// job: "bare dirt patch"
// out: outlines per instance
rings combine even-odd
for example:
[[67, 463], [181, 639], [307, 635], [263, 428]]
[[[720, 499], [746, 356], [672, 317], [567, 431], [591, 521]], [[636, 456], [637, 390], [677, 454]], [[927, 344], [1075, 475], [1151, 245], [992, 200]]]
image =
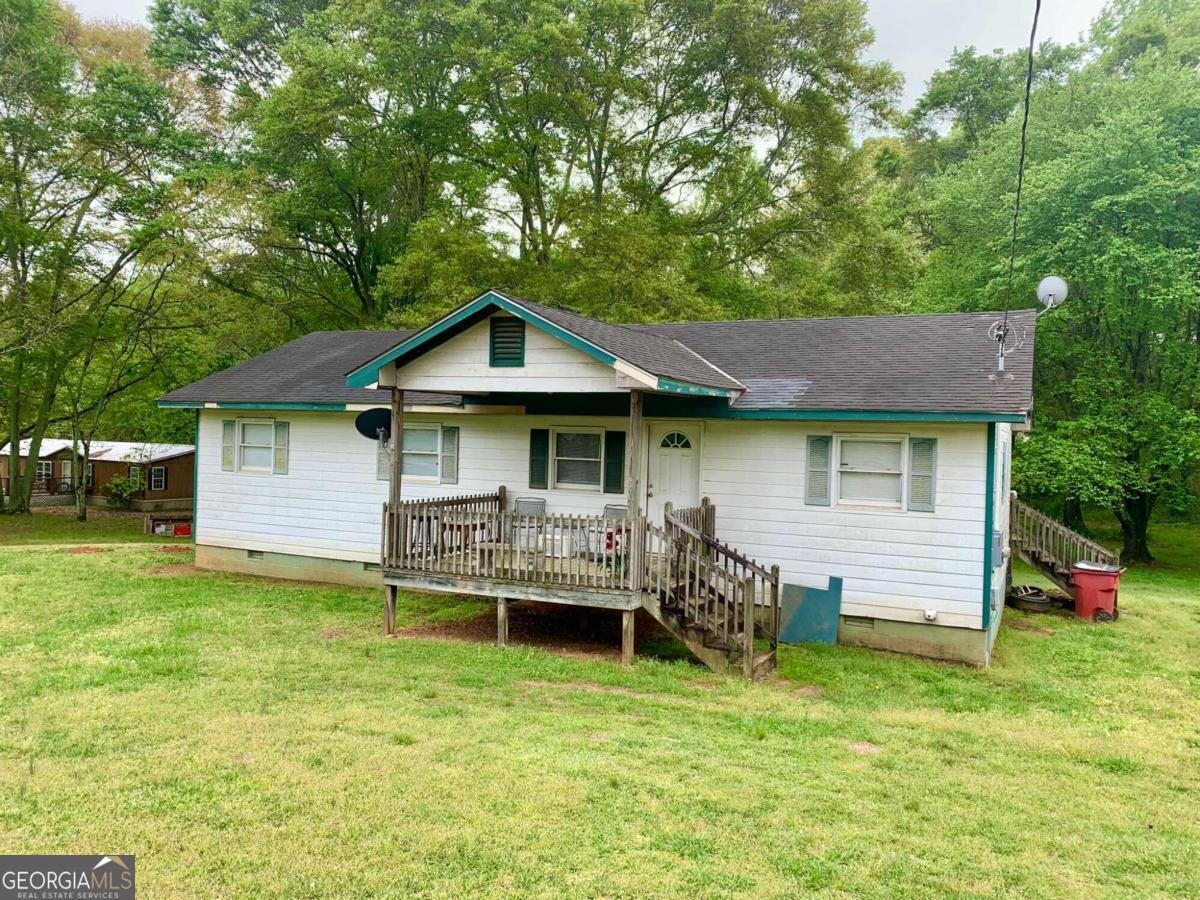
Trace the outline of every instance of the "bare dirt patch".
[[73, 555], [87, 554], [92, 553], [106, 552], [109, 548], [91, 545], [79, 546], [65, 548], [63, 552]]
[[332, 626], [327, 626], [318, 632], [319, 637], [326, 640], [332, 640], [349, 638], [353, 636], [350, 632], [345, 631]]
[[[620, 661], [621, 631], [621, 615], [619, 611], [527, 602], [509, 603], [509, 644], [538, 647], [553, 653], [586, 660]], [[468, 619], [406, 628], [396, 631], [399, 637], [466, 641], [495, 644], [497, 632], [495, 611], [490, 611]], [[649, 615], [639, 611], [635, 623], [635, 652], [643, 652], [642, 643], [660, 642], [671, 636]]]
[[847, 749], [857, 754], [864, 755], [870, 755], [880, 753], [883, 749], [879, 746], [869, 742], [852, 742], [847, 744]]
[[1006, 624], [1015, 629], [1049, 636], [1057, 633], [1054, 629], [1038, 624], [1031, 619], [1012, 616]]
[[179, 544], [170, 544], [159, 547], [159, 553], [186, 553], [192, 550], [191, 546]]

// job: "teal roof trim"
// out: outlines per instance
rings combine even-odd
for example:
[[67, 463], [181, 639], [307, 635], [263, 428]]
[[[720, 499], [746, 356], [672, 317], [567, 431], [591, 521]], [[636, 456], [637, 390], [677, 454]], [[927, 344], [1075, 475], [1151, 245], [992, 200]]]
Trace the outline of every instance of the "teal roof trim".
[[511, 314], [555, 337], [602, 363], [611, 366], [616, 363], [617, 357], [542, 317], [496, 292], [489, 291], [442, 319], [436, 322], [347, 375], [346, 380], [347, 387], [364, 388], [378, 382], [380, 368], [432, 341], [478, 314], [489, 306], [494, 306]]
[[734, 394], [731, 390], [704, 386], [673, 380], [659, 376], [657, 384], [657, 391], [694, 396], [729, 398]]
[[995, 515], [995, 468], [996, 428], [994, 423], [989, 423], [987, 430], [986, 446], [985, 507], [983, 534], [983, 592], [982, 627], [985, 632], [991, 627], [991, 600], [993, 573], [992, 546]]

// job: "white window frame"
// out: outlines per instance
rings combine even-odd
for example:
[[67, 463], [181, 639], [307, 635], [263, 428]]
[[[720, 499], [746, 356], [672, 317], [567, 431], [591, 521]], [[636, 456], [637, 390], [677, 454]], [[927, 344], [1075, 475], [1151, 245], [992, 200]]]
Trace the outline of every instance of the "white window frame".
[[54, 477], [54, 465], [53, 460], [37, 460], [35, 463], [35, 480], [40, 481], [51, 481]]
[[435, 466], [434, 473], [430, 475], [417, 475], [404, 473], [404, 457], [406, 453], [403, 448], [403, 434], [398, 447], [392, 448], [393, 452], [399, 452], [401, 456], [401, 469], [402, 483], [406, 481], [411, 483], [434, 484], [440, 483], [441, 474], [442, 444], [442, 424], [422, 422], [418, 423], [403, 423], [402, 433], [406, 433], [410, 431], [434, 431], [436, 438], [436, 446], [434, 451], [406, 451], [411, 455], [434, 456]]
[[138, 489], [144, 489], [145, 486], [141, 466], [137, 464], [132, 464], [128, 466], [127, 477], [130, 482], [136, 485]]
[[90, 488], [94, 486], [94, 463], [88, 461], [86, 469], [86, 486]]
[[166, 466], [151, 466], [149, 490], [154, 491], [160, 491], [165, 490], [166, 476]]
[[[550, 468], [548, 484], [551, 490], [575, 491], [587, 493], [602, 493], [604, 485], [606, 433], [606, 429], [602, 427], [576, 426], [566, 426], [550, 429], [550, 437], [549, 456]], [[600, 436], [599, 446], [600, 450], [599, 461], [599, 481], [595, 487], [577, 484], [558, 484], [558, 472], [557, 437], [559, 433], [568, 434], [596, 434]], [[562, 457], [566, 459], [583, 460], [578, 457]]]
[[[271, 418], [236, 418], [234, 447], [235, 461], [235, 471], [240, 474], [259, 475], [274, 475], [275, 437], [275, 420]], [[248, 445], [254, 447], [268, 446], [270, 452], [271, 463], [266, 467], [252, 467], [243, 465], [243, 450], [246, 445], [243, 440], [244, 429], [246, 425], [267, 425], [271, 436], [269, 445]]]
[[[905, 511], [908, 487], [909, 463], [909, 435], [896, 433], [878, 434], [840, 433], [834, 434], [832, 467], [833, 481], [833, 505], [840, 508], [865, 508], [873, 510]], [[896, 475], [899, 479], [899, 501], [857, 499], [843, 499], [841, 487], [842, 465], [842, 445], [844, 441], [888, 443], [899, 444], [900, 450], [900, 468], [898, 472], [883, 470], [854, 469], [849, 471], [877, 474]]]

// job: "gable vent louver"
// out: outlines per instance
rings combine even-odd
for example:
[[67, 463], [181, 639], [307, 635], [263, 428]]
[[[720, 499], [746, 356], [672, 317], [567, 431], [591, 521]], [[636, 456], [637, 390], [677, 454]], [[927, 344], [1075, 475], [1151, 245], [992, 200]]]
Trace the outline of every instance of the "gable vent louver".
[[524, 365], [525, 338], [525, 322], [521, 319], [513, 317], [496, 317], [491, 319], [489, 363], [493, 367], [520, 367]]

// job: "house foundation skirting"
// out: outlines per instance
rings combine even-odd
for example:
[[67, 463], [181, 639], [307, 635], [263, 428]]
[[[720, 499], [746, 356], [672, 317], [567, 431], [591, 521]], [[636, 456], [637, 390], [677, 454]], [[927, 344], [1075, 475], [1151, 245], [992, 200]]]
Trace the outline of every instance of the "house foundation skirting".
[[990, 645], [988, 632], [980, 629], [959, 628], [927, 623], [914, 623], [875, 618], [866, 618], [842, 616], [838, 628], [838, 642], [945, 660], [956, 661], [984, 667], [989, 663]]
[[383, 585], [382, 575], [377, 566], [369, 568], [367, 563], [265, 551], [255, 551], [198, 544], [195, 549], [197, 567], [202, 569], [292, 580], [378, 588]]

